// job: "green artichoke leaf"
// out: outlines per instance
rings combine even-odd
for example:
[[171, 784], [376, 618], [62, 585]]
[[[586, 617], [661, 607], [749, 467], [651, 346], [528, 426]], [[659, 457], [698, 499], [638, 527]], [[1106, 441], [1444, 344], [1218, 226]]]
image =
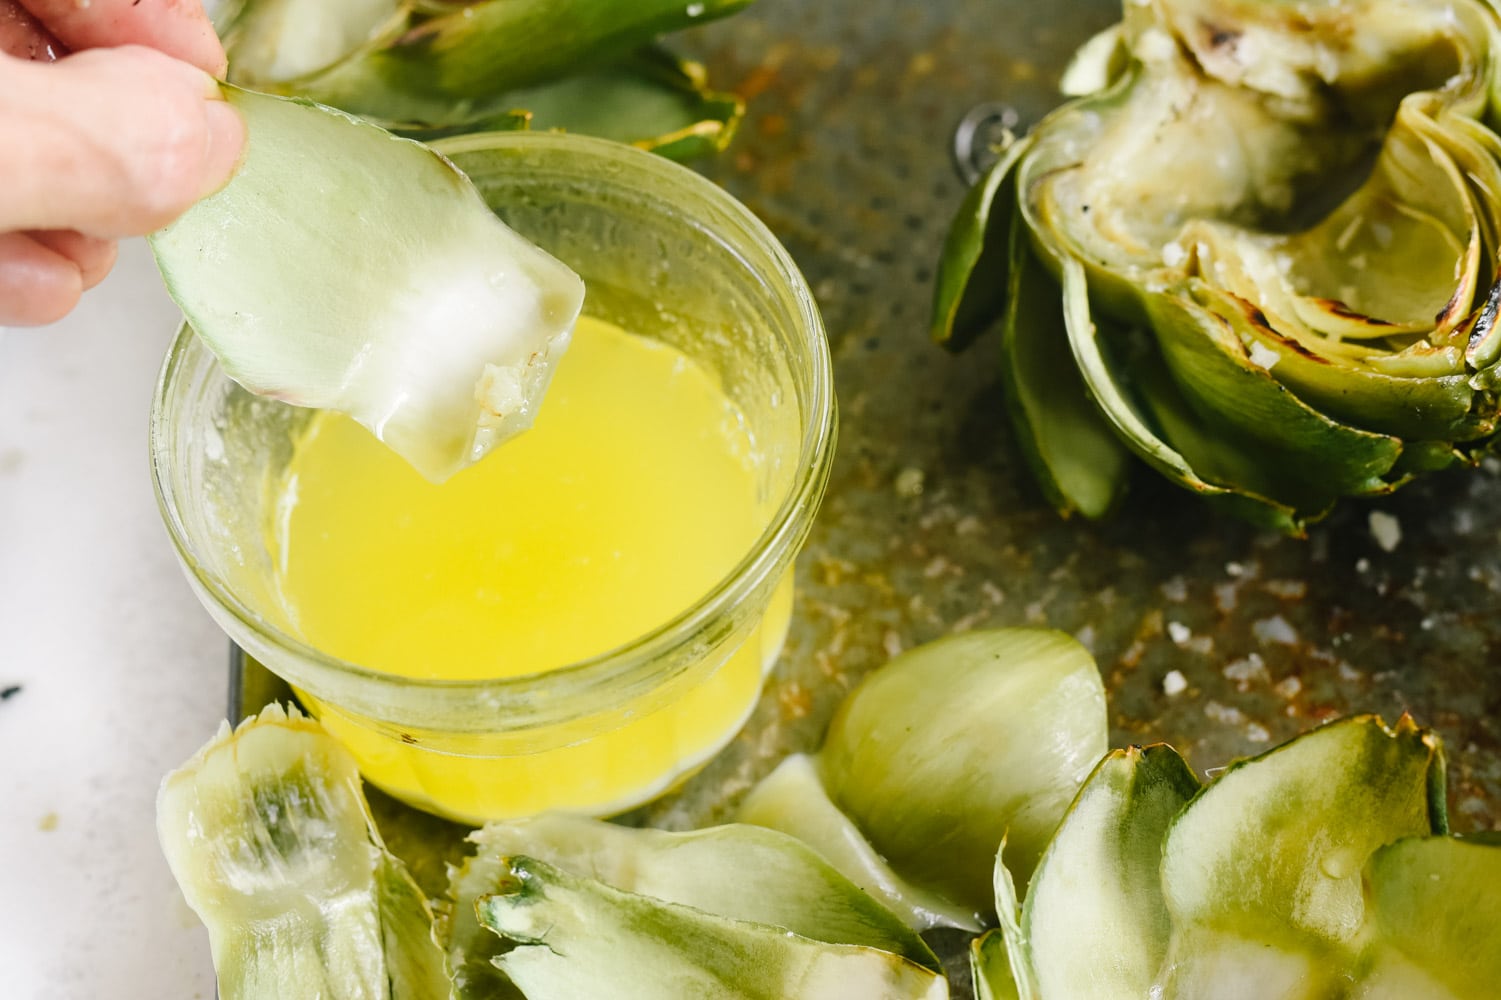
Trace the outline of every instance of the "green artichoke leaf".
[[966, 347], [1007, 308], [1008, 264], [1012, 256], [1009, 242], [1016, 197], [1014, 170], [1031, 145], [1028, 138], [1013, 140], [967, 194], [947, 233], [937, 269], [930, 335], [934, 341], [956, 351]]
[[[149, 238], [168, 290], [230, 377], [252, 392], [299, 405], [347, 412], [431, 480], [441, 481], [530, 425], [582, 305], [583, 283], [572, 271], [501, 223], [465, 175], [430, 149], [331, 108], [225, 87], [226, 98], [246, 119], [249, 137], [245, 161], [228, 185]], [[346, 256], [358, 247], [359, 267], [317, 266]]]
[[1171, 930], [1160, 878], [1164, 837], [1173, 819], [1198, 792], [1201, 784], [1173, 748], [1161, 744], [1113, 751], [1102, 760], [1079, 793], [1042, 858], [1022, 908], [1021, 931], [1039, 994], [1044, 997], [1076, 997], [1094, 1000], [1138, 1000], [1150, 996], [1167, 952]]
[[1111, 512], [1127, 487], [1130, 456], [1103, 419], [1072, 359], [1056, 282], [1031, 251], [1025, 227], [1016, 219], [1011, 228], [1008, 282], [1002, 338], [1002, 381], [1008, 410], [1024, 456], [1045, 496], [1064, 515], [1076, 512], [1093, 520]]
[[843, 875], [898, 916], [914, 931], [944, 926], [979, 932], [983, 923], [976, 913], [930, 890], [912, 884], [892, 869], [850, 818], [831, 801], [821, 779], [815, 758], [805, 754], [793, 754], [784, 759], [771, 774], [759, 781], [742, 802], [736, 816], [737, 822], [782, 831], [806, 844]]
[[998, 927], [971, 941], [970, 960], [973, 989], [977, 1000], [1036, 1000], [1035, 992], [1023, 995], [1013, 973], [1006, 935]]
[[1347, 362], [1331, 354], [1317, 354], [1274, 329], [1259, 307], [1232, 294], [1201, 289], [1205, 304], [1232, 325], [1253, 356], [1262, 358], [1268, 370], [1301, 399], [1332, 418], [1411, 442], [1468, 440], [1485, 435], [1494, 424], [1494, 416], [1487, 418], [1472, 408], [1474, 392], [1464, 373], [1415, 378], [1387, 374], [1358, 363]]
[[481, 924], [518, 945], [494, 960], [529, 1000], [575, 1000], [580, 997], [611, 997], [620, 1000], [659, 1000], [664, 997], [700, 997], [721, 1000], [840, 1000], [849, 996], [883, 1000], [942, 1000], [948, 996], [946, 980], [936, 973], [895, 954], [868, 947], [815, 941], [778, 926], [724, 917], [695, 908], [613, 888], [600, 881], [573, 875], [533, 858], [510, 858], [493, 894], [481, 897], [476, 905]]
[[383, 29], [366, 43], [323, 68], [296, 76], [266, 79], [242, 61], [237, 78], [251, 79], [264, 88], [307, 97], [355, 113], [384, 120], [418, 122], [431, 126], [458, 125], [481, 114], [512, 106], [512, 92], [576, 73], [581, 67], [598, 66], [618, 58], [666, 33], [732, 14], [746, 6], [751, 0], [710, 0], [686, 4], [678, 0], [637, 0], [631, 4], [612, 0], [485, 0], [424, 17], [404, 3], [401, 23], [394, 29]]
[[1418, 996], [1435, 1000], [1490, 1000], [1501, 983], [1501, 946], [1497, 946], [1501, 925], [1501, 840], [1415, 836], [1377, 849], [1366, 866], [1365, 887], [1372, 939], [1360, 963], [1363, 970], [1350, 996], [1363, 1000], [1404, 1000]]
[[469, 837], [476, 851], [454, 875], [450, 887], [453, 904], [446, 929], [455, 979], [463, 997], [487, 997], [499, 975], [490, 960], [502, 953], [502, 941], [479, 928], [474, 903], [497, 890], [511, 876], [506, 858], [523, 855], [536, 858], [573, 875], [593, 879], [620, 890], [734, 919], [781, 927], [810, 940], [872, 948], [897, 955], [936, 972], [941, 968], [931, 949], [904, 922], [792, 836], [756, 826], [733, 824], [684, 833], [629, 828], [593, 819], [552, 814], [525, 820], [489, 824]]
[[821, 773], [830, 798], [853, 820], [874, 847], [902, 877], [979, 913], [993, 905], [993, 875], [998, 844], [1007, 839], [1011, 869], [1025, 882], [1074, 794], [1107, 747], [1105, 697], [1100, 675], [1089, 652], [1068, 634], [1044, 629], [1014, 628], [956, 634], [910, 649], [868, 675], [837, 709], [819, 756]]
[[1404, 718], [1392, 730], [1370, 715], [1342, 720], [1307, 733], [1259, 757], [1235, 763], [1171, 823], [1164, 841], [1160, 883], [1173, 929], [1162, 981], [1166, 996], [1226, 996], [1224, 983], [1254, 983], [1261, 998], [1327, 997], [1354, 961], [1366, 920], [1362, 872], [1375, 850], [1402, 837], [1444, 833], [1444, 765], [1438, 738]]
[[401, 34], [411, 23], [410, 5], [399, 0], [240, 0], [233, 12], [224, 14], [217, 22], [229, 60], [230, 82], [256, 89], [273, 89], [279, 82], [297, 79], [331, 67], [350, 54], [367, 46], [387, 43]]
[[557, 129], [625, 142], [681, 161], [721, 151], [729, 144], [744, 113], [744, 102], [736, 95], [709, 90], [703, 65], [683, 60], [659, 46], [647, 46], [599, 69], [507, 93], [507, 102], [530, 113], [532, 129]]
[[[1276, 487], [1269, 472], [1233, 448], [1222, 448], [1218, 440], [1204, 430], [1196, 414], [1188, 407], [1154, 349], [1126, 351], [1121, 343], [1112, 354], [1107, 354], [1091, 313], [1086, 271], [1081, 262], [1064, 260], [1063, 296], [1067, 333], [1076, 364], [1090, 392], [1122, 441], [1137, 455], [1170, 480], [1251, 522], [1289, 534], [1302, 534], [1305, 519], [1294, 508], [1270, 498]], [[1125, 338], [1113, 329], [1111, 339], [1120, 341]], [[1315, 519], [1325, 512], [1308, 515]]]
[[984, 937], [998, 936], [1000, 948], [982, 939], [974, 943], [971, 952], [971, 972], [977, 986], [977, 995], [983, 999], [984, 995], [1015, 997], [1019, 1000], [1041, 1000], [1042, 996], [1022, 920], [1022, 909], [1014, 877], [1005, 859], [1006, 844], [1003, 840], [996, 857], [993, 870], [993, 890], [999, 927]]
[[1359, 430], [1333, 420], [1300, 400], [1275, 380], [1266, 366], [1257, 364], [1231, 324], [1224, 318], [1194, 303], [1188, 295], [1151, 295], [1146, 305], [1163, 359], [1195, 411], [1214, 428], [1227, 447], [1240, 446], [1258, 456], [1256, 463], [1287, 482], [1286, 493], [1279, 490], [1274, 497], [1298, 508], [1329, 506], [1338, 496], [1382, 493], [1390, 489], [1385, 479], [1403, 449], [1399, 438]]
[[300, 1000], [435, 1000], [452, 996], [444, 955], [435, 938], [430, 905], [400, 861], [386, 850], [367, 809], [354, 759], [315, 722], [273, 704], [232, 731], [228, 727], [162, 784], [157, 803], [158, 832], [170, 867], [188, 903], [208, 927], [220, 994], [225, 1000]]

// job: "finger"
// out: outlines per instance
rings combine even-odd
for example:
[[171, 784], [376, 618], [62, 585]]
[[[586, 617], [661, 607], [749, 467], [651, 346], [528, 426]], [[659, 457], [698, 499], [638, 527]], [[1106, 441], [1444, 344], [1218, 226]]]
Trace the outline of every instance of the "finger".
[[224, 185], [244, 148], [244, 124], [209, 77], [195, 68], [150, 49], [130, 46], [116, 49], [83, 51], [46, 66], [0, 56], [0, 215], [0, 231], [71, 229], [104, 239], [146, 234], [165, 226], [199, 198]]
[[68, 50], [17, 0], [0, 0], [0, 53], [28, 60], [51, 62], [65, 54]]
[[117, 259], [118, 247], [115, 241], [93, 237], [69, 230], [51, 230], [47, 231], [34, 231], [26, 234], [43, 246], [72, 262], [79, 269], [83, 290], [87, 291], [96, 286], [109, 272]]
[[76, 305], [83, 290], [79, 269], [71, 261], [23, 233], [0, 234], [0, 325], [32, 326], [48, 324], [62, 318]]
[[224, 50], [199, 0], [20, 0], [58, 38], [72, 50], [138, 44], [153, 48], [192, 64], [217, 78], [224, 77], [226, 66]]

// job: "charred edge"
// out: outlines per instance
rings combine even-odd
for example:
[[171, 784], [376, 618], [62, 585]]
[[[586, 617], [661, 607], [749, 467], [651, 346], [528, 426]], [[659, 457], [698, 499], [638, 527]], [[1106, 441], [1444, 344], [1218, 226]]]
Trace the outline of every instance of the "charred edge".
[[1380, 328], [1393, 327], [1395, 323], [1366, 315], [1355, 310], [1347, 304], [1337, 299], [1321, 298], [1313, 299], [1319, 306], [1332, 314], [1341, 318], [1356, 321], [1369, 326]]
[[1466, 347], [1473, 352], [1490, 333], [1496, 324], [1499, 310], [1501, 312], [1501, 274], [1490, 288], [1485, 303], [1474, 322]]
[[1441, 325], [1455, 316], [1460, 307], [1461, 297], [1461, 290], [1457, 288], [1455, 292], [1434, 318], [1435, 325]]
[[1248, 322], [1284, 347], [1310, 361], [1326, 365], [1331, 364], [1328, 360], [1311, 351], [1299, 342], [1280, 333], [1271, 327], [1267, 318], [1260, 308], [1245, 299], [1232, 295], [1231, 297], [1244, 313]]

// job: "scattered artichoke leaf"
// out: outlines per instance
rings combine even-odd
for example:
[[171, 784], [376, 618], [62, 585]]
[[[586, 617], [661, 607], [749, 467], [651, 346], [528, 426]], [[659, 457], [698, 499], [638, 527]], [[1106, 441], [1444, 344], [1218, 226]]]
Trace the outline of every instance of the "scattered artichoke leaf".
[[452, 995], [443, 952], [433, 934], [433, 912], [400, 861], [386, 850], [367, 810], [354, 758], [314, 722], [273, 704], [232, 731], [228, 727], [163, 782], [157, 804], [158, 832], [170, 867], [188, 903], [208, 928], [221, 997], [230, 1000], [345, 998], [352, 1000], [434, 1000]]
[[[234, 180], [149, 239], [168, 289], [229, 376], [251, 391], [297, 405], [346, 411], [431, 480], [442, 481], [531, 424], [581, 307], [584, 287], [577, 275], [501, 223], [465, 176], [434, 151], [330, 108], [225, 87], [226, 98], [246, 118], [250, 139], [246, 158]], [[338, 266], [354, 248], [360, 255], [359, 266]]]
[[[1042, 995], [1022, 919], [1022, 910], [1014, 877], [1005, 859], [1006, 844], [1003, 840], [995, 860], [993, 875], [993, 889], [999, 925], [997, 929], [1005, 951], [1006, 965], [1003, 973], [998, 967], [998, 955], [976, 946], [971, 952], [972, 974], [976, 980], [984, 979], [987, 993], [1005, 996], [1013, 994], [1020, 1000], [1041, 1000]], [[977, 960], [984, 964], [974, 965]]]
[[709, 91], [702, 65], [681, 59], [660, 46], [646, 46], [600, 69], [508, 93], [507, 102], [530, 113], [533, 129], [560, 129], [631, 144], [682, 161], [724, 150], [744, 113], [744, 103], [737, 95]]
[[1002, 382], [1009, 411], [1021, 448], [1045, 496], [1061, 514], [1076, 512], [1091, 520], [1109, 514], [1126, 490], [1129, 474], [1129, 451], [1116, 439], [1091, 397], [1070, 353], [1058, 286], [1030, 249], [1025, 226], [1013, 219], [1010, 236], [1010, 263], [1004, 276], [1008, 282], [1002, 338]]
[[[455, 125], [497, 108], [497, 101], [510, 105], [512, 92], [615, 60], [665, 33], [733, 14], [751, 0], [715, 0], [686, 4], [679, 0], [637, 0], [631, 4], [610, 0], [486, 0], [423, 16], [404, 3], [398, 24], [322, 69], [292, 77], [268, 78], [263, 68], [244, 59], [236, 66], [232, 57], [232, 79], [254, 81], [257, 85], [283, 93], [301, 95], [352, 112], [384, 120], [418, 122], [431, 126]], [[319, 3], [323, 0], [282, 0], [291, 3]]]
[[1172, 928], [1163, 984], [1168, 996], [1227, 996], [1221, 986], [1239, 981], [1258, 984], [1260, 997], [1324, 997], [1352, 962], [1366, 918], [1361, 875], [1369, 858], [1381, 846], [1406, 837], [1445, 832], [1443, 756], [1437, 737], [1404, 718], [1391, 730], [1373, 716], [1356, 716], [1313, 730], [1258, 757], [1235, 763], [1174, 819], [1164, 840], [1161, 880]]
[[579, 997], [612, 997], [618, 1000], [656, 1000], [673, 995], [736, 1000], [839, 1000], [856, 996], [873, 1000], [941, 1000], [948, 996], [946, 981], [938, 974], [891, 953], [865, 947], [817, 942], [776, 926], [727, 918], [690, 907], [616, 889], [598, 881], [569, 874], [534, 858], [512, 857], [494, 893], [477, 901], [479, 920], [486, 928], [518, 944], [494, 961], [530, 1000], [574, 1000]]
[[1400, 840], [1376, 850], [1366, 867], [1365, 890], [1373, 940], [1360, 964], [1364, 970], [1350, 996], [1355, 1000], [1405, 1000], [1419, 996], [1436, 1000], [1491, 1000], [1501, 982], [1501, 948], [1497, 944], [1501, 926], [1501, 840], [1489, 838], [1417, 837]]
[[1029, 148], [1030, 139], [1016, 139], [968, 192], [947, 233], [937, 269], [931, 329], [933, 340], [957, 352], [966, 347], [992, 322], [1003, 314], [1008, 283], [1009, 239], [1016, 195], [1014, 169]]
[[569, 874], [598, 881], [614, 888], [736, 920], [780, 927], [810, 940], [872, 948], [895, 954], [935, 972], [942, 970], [934, 953], [906, 924], [793, 836], [755, 826], [732, 824], [683, 833], [625, 827], [593, 819], [551, 814], [527, 820], [491, 823], [469, 837], [476, 853], [454, 875], [451, 887], [453, 903], [448, 937], [456, 981], [464, 996], [486, 996], [478, 987], [496, 973], [489, 961], [500, 954], [502, 941], [478, 927], [475, 900], [497, 891], [510, 876], [507, 857], [535, 857]]
[[1083, 786], [1039, 864], [1022, 909], [1020, 929], [1038, 993], [1044, 997], [1077, 997], [1092, 1000], [1142, 1000], [1150, 994], [1168, 949], [1170, 926], [1160, 880], [1164, 834], [1174, 818], [1201, 788], [1190, 768], [1171, 747], [1160, 744], [1113, 751], [1105, 757]]
[[982, 923], [976, 913], [921, 887], [913, 885], [896, 873], [871, 845], [852, 820], [831, 801], [821, 779], [815, 759], [807, 754], [794, 754], [784, 759], [772, 773], [760, 781], [743, 800], [736, 816], [737, 822], [782, 831], [807, 845], [854, 884], [879, 901], [915, 931], [944, 926], [979, 932]]
[[1079, 786], [1107, 748], [1104, 686], [1090, 653], [1069, 635], [1048, 629], [1014, 628], [963, 633], [912, 648], [868, 675], [837, 709], [820, 755], [821, 776], [831, 798], [902, 877], [981, 913], [993, 904], [992, 880], [997, 845], [1008, 840], [1012, 869], [1024, 883]]

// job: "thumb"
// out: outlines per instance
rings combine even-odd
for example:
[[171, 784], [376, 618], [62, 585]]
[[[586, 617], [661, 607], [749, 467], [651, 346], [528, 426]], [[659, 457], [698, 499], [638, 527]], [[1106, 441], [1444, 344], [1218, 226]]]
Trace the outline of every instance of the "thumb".
[[112, 238], [150, 233], [172, 221], [198, 199], [222, 187], [236, 167], [245, 141], [244, 124], [209, 76], [194, 67], [142, 46], [84, 51], [48, 65], [0, 56], [0, 178], [0, 231], [73, 229], [95, 237]]

